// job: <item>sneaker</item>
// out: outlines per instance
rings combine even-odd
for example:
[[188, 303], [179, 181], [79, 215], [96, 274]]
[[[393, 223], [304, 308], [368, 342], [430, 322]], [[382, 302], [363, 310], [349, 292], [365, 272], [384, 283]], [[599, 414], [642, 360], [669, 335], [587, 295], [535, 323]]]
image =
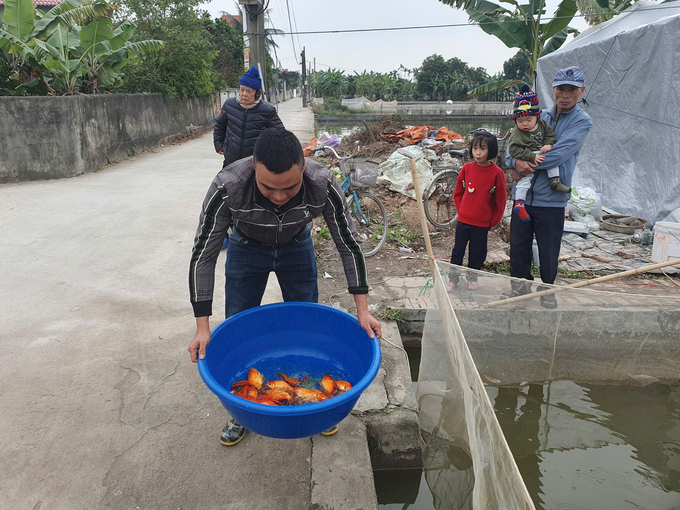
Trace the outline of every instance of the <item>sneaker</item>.
[[450, 293], [450, 291], [451, 293], [456, 286], [456, 284], [452, 282], [450, 282], [445, 286], [445, 290]]
[[321, 432], [321, 435], [328, 436], [335, 435], [333, 434], [337, 433], [339, 428], [338, 425], [336, 425], [332, 427], [325, 431]]
[[476, 281], [469, 281], [468, 284], [468, 289], [471, 290], [479, 290], [480, 288], [479, 283]]
[[225, 446], [232, 446], [236, 444], [242, 440], [246, 433], [246, 428], [236, 422], [232, 418], [225, 426], [222, 431], [220, 435], [220, 443]]

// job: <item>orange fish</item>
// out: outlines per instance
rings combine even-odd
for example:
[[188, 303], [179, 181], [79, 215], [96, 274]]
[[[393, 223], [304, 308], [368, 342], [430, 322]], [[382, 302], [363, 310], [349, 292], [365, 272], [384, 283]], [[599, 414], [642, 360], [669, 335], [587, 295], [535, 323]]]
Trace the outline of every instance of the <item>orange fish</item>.
[[280, 380], [276, 380], [278, 381], [271, 381], [266, 384], [269, 388], [277, 390], [281, 390], [286, 392], [290, 392], [293, 389], [291, 385], [290, 386], [287, 382]]
[[250, 368], [248, 375], [248, 380], [252, 385], [259, 390], [263, 388], [264, 382], [264, 378], [262, 374], [254, 368]]
[[255, 400], [256, 402], [267, 405], [280, 405], [280, 404], [270, 397], [266, 395], [259, 395]]
[[339, 381], [335, 381], [335, 385], [338, 391], [338, 394], [346, 391], [352, 388], [352, 386], [349, 382], [341, 380], [337, 380]]
[[288, 377], [287, 375], [282, 372], [279, 374], [285, 382], [292, 386], [298, 387], [302, 382], [298, 380], [293, 378]]
[[320, 384], [321, 388], [326, 395], [331, 395], [335, 389], [335, 382], [330, 375], [326, 374], [321, 380], [319, 384]]
[[237, 391], [242, 387], [248, 385], [246, 386], [250, 386], [251, 385], [250, 381], [246, 380], [242, 380], [244, 381], [239, 381], [232, 384], [232, 390], [237, 390]]
[[293, 402], [294, 398], [288, 393], [282, 390], [276, 389], [266, 390], [265, 389], [264, 394], [272, 399], [277, 402]]
[[310, 403], [323, 401], [328, 399], [329, 397], [320, 390], [304, 388], [294, 388], [292, 391], [293, 395], [299, 399]]

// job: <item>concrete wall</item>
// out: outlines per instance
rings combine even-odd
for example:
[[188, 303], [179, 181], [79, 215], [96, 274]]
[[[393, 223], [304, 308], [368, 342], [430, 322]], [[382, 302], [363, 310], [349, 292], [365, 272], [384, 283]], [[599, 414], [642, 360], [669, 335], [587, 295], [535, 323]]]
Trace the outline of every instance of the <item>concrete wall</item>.
[[70, 177], [93, 171], [106, 165], [112, 161], [121, 160], [133, 153], [158, 146], [160, 140], [171, 135], [191, 132], [212, 126], [217, 112], [216, 98], [168, 99], [158, 94], [137, 94], [133, 95], [116, 95], [41, 97], [0, 97], [0, 183]]

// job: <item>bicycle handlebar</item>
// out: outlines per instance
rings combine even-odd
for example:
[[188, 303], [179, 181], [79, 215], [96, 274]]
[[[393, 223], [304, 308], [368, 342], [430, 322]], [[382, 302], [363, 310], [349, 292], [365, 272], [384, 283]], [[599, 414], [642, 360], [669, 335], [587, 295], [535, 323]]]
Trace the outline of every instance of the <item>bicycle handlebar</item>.
[[333, 147], [323, 145], [323, 146], [312, 149], [312, 153], [322, 150], [327, 151], [331, 151], [336, 158], [341, 161], [345, 161], [344, 160], [349, 158], [349, 155], [344, 158], [340, 157]]

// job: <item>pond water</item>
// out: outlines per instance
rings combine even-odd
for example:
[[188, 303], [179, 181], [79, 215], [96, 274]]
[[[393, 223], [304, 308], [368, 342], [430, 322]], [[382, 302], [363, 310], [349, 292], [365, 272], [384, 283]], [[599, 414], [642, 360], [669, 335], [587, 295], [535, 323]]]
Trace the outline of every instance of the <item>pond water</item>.
[[[515, 125], [513, 121], [504, 117], [492, 120], [487, 119], [476, 122], [471, 122], [467, 120], [462, 121], [453, 119], [442, 122], [441, 118], [427, 121], [419, 121], [409, 124], [408, 117], [402, 117], [407, 125], [430, 125], [437, 128], [445, 126], [450, 129], [464, 136], [468, 135], [473, 129], [484, 128], [498, 136], [504, 134]], [[316, 123], [316, 136], [325, 131], [332, 135], [345, 136], [353, 133], [364, 128], [362, 121], [326, 121]]]
[[[668, 510], [680, 508], [680, 387], [657, 384], [645, 387], [589, 385], [561, 381], [543, 385], [530, 385], [520, 388], [486, 388], [504, 433], [535, 506], [540, 510], [576, 509], [591, 510]], [[431, 471], [375, 472], [376, 487], [380, 509], [438, 510], [471, 508], [464, 500], [472, 486], [467, 481], [471, 471], [468, 455], [451, 448], [448, 453], [450, 464], [447, 470]], [[419, 352], [409, 348], [412, 367], [418, 367]], [[441, 487], [446, 487], [445, 494], [439, 493]]]

